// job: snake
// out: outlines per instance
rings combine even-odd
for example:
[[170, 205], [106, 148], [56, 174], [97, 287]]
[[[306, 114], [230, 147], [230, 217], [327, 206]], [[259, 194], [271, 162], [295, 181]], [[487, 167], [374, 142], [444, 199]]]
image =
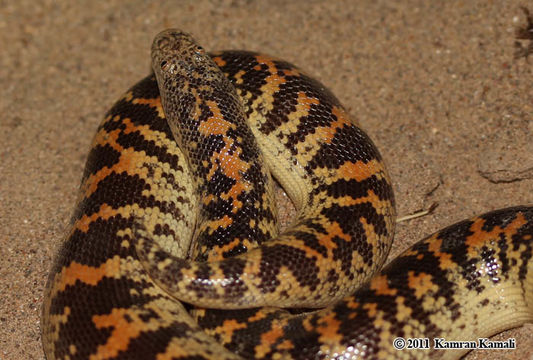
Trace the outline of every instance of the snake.
[[[246, 51], [206, 52], [189, 34], [170, 28], [157, 35], [152, 44], [152, 73], [137, 83], [116, 102], [97, 129], [85, 167], [76, 206], [50, 272], [44, 299], [41, 321], [42, 343], [47, 359], [305, 359], [460, 358], [469, 348], [441, 350], [432, 345], [424, 349], [398, 349], [396, 339], [440, 339], [469, 342], [533, 321], [533, 204], [496, 210], [453, 224], [417, 242], [383, 268], [393, 239], [396, 212], [392, 185], [382, 158], [374, 143], [324, 85], [288, 62], [267, 55]], [[286, 191], [298, 212], [287, 229], [279, 233], [273, 187], [276, 180]]]

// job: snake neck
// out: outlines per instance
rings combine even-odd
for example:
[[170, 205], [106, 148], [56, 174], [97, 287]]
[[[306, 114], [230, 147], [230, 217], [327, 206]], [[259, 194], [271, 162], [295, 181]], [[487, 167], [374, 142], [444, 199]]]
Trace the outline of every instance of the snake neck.
[[173, 135], [186, 157], [195, 181], [199, 204], [197, 227], [195, 231], [195, 247], [191, 255], [198, 260], [214, 260], [242, 253], [274, 236], [277, 230], [275, 219], [276, 215], [271, 178], [264, 165], [264, 160], [254, 137], [246, 122], [244, 106], [234, 87], [214, 62], [190, 36], [171, 29], [157, 36], [152, 49], [152, 63], [159, 87], [163, 109]]

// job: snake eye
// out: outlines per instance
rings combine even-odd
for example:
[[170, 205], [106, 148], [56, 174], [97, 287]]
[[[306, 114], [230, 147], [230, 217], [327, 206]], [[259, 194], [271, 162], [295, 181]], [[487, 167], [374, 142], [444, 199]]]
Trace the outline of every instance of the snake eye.
[[197, 62], [201, 62], [203, 61], [203, 57], [205, 54], [205, 50], [200, 46], [196, 46], [194, 52], [193, 56], [195, 61]]
[[164, 61], [161, 61], [160, 66], [162, 70], [165, 70], [167, 67], [168, 62], [166, 60], [162, 60]]

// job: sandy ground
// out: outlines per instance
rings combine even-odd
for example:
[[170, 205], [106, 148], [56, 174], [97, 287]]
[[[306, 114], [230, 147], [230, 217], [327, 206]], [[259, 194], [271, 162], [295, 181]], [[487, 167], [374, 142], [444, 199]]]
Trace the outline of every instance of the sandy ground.
[[[502, 207], [533, 202], [533, 88], [531, 84], [533, 63], [513, 58], [515, 28], [526, 21], [518, 1], [405, 1], [395, 5], [385, 0], [343, 1], [256, 1], [252, 0], [212, 1], [66, 1], [0, 0], [0, 111], [0, 359], [43, 359], [39, 329], [40, 306], [49, 267], [71, 212], [91, 138], [103, 114], [128, 87], [149, 72], [149, 49], [153, 36], [165, 27], [178, 27], [193, 33], [208, 50], [237, 48], [262, 51], [289, 60], [327, 84], [365, 128], [381, 150], [392, 175], [400, 215], [408, 214], [436, 202], [440, 205], [432, 215], [399, 224], [392, 256], [423, 236], [468, 216]], [[533, 352], [532, 325], [498, 335], [497, 339], [517, 338], [517, 351], [473, 353], [468, 358], [531, 358]]]

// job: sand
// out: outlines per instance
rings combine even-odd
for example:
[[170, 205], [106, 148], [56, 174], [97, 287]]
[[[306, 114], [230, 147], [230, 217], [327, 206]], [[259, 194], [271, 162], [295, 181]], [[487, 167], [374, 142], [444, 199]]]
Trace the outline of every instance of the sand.
[[[213, 1], [58, 1], [0, 0], [0, 89], [0, 295], [0, 359], [43, 359], [39, 328], [40, 307], [48, 271], [73, 207], [89, 144], [102, 115], [126, 89], [149, 72], [149, 51], [152, 37], [165, 27], [178, 27], [192, 33], [208, 49], [240, 49], [257, 50], [289, 60], [327, 84], [374, 139], [391, 171], [400, 216], [439, 203], [434, 214], [399, 224], [391, 257], [425, 235], [464, 218], [501, 207], [533, 202], [533, 89], [532, 85], [533, 59], [515, 58], [515, 28], [526, 23], [520, 1], [410, 1], [396, 2], [376, 0], [352, 1], [255, 1], [251, 0]], [[497, 340], [516, 336], [517, 350], [505, 352], [488, 351], [471, 354], [468, 359], [529, 358], [533, 352], [532, 325], [498, 335]]]

